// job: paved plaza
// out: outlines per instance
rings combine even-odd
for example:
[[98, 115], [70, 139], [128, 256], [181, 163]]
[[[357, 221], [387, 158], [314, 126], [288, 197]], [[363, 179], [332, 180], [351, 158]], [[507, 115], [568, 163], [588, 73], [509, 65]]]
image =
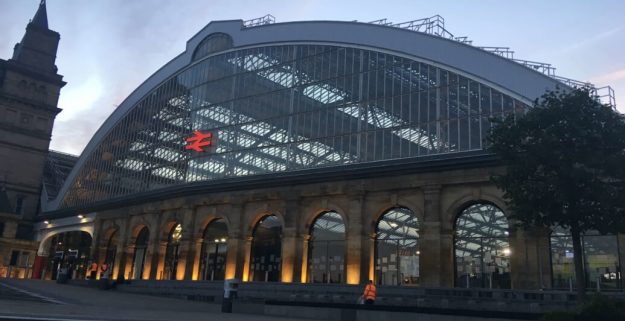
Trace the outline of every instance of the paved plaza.
[[173, 321], [238, 320], [299, 320], [292, 318], [271, 317], [262, 315], [242, 314], [224, 314], [220, 312], [221, 306], [214, 303], [195, 302], [177, 299], [125, 293], [113, 290], [103, 291], [93, 288], [80, 286], [62, 285], [50, 281], [28, 280], [15, 280], [1, 279], [0, 284], [0, 320], [60, 320], [64, 319], [95, 320], [168, 320]]

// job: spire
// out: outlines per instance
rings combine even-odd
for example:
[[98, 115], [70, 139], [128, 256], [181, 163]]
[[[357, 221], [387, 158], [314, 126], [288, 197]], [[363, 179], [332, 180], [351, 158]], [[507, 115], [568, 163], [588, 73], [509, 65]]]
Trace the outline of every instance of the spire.
[[46, 4], [45, 0], [41, 0], [39, 7], [34, 17], [31, 22], [35, 26], [43, 28], [48, 29], [48, 24], [47, 15]]

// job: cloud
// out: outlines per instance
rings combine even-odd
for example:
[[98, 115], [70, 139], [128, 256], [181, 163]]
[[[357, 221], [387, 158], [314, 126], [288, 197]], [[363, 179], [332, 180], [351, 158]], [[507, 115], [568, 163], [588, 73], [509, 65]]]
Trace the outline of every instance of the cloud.
[[582, 48], [587, 46], [592, 45], [597, 42], [607, 39], [613, 36], [619, 34], [625, 27], [621, 26], [602, 32], [590, 37], [562, 48], [562, 49], [558, 50], [559, 53], [564, 53], [576, 51]]
[[590, 78], [590, 82], [596, 83], [599, 84], [608, 84], [616, 82], [625, 79], [625, 68], [623, 68], [618, 70], [610, 72], [595, 76]]

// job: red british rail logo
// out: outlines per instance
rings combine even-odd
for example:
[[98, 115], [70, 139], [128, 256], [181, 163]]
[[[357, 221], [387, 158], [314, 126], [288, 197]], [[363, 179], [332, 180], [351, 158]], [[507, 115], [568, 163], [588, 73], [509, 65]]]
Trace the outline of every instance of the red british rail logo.
[[212, 133], [210, 132], [204, 133], [200, 131], [196, 130], [193, 133], [194, 135], [185, 139], [187, 143], [185, 147], [186, 150], [194, 150], [198, 152], [203, 152], [205, 151], [203, 147], [210, 147], [212, 144]]

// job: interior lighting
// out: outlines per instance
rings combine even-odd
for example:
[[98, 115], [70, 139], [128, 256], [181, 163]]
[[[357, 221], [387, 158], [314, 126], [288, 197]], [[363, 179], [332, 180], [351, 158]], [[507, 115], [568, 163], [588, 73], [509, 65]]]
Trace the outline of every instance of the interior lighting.
[[504, 250], [503, 248], [503, 254], [507, 256], [509, 256], [511, 254], [511, 250], [509, 248], [505, 248]]
[[221, 241], [222, 242], [226, 242], [226, 238], [222, 238]]
[[46, 224], [50, 224], [51, 223], [47, 220], [46, 220], [42, 223]]
[[84, 217], [84, 215], [80, 214], [76, 216], [80, 219], [83, 219]]

